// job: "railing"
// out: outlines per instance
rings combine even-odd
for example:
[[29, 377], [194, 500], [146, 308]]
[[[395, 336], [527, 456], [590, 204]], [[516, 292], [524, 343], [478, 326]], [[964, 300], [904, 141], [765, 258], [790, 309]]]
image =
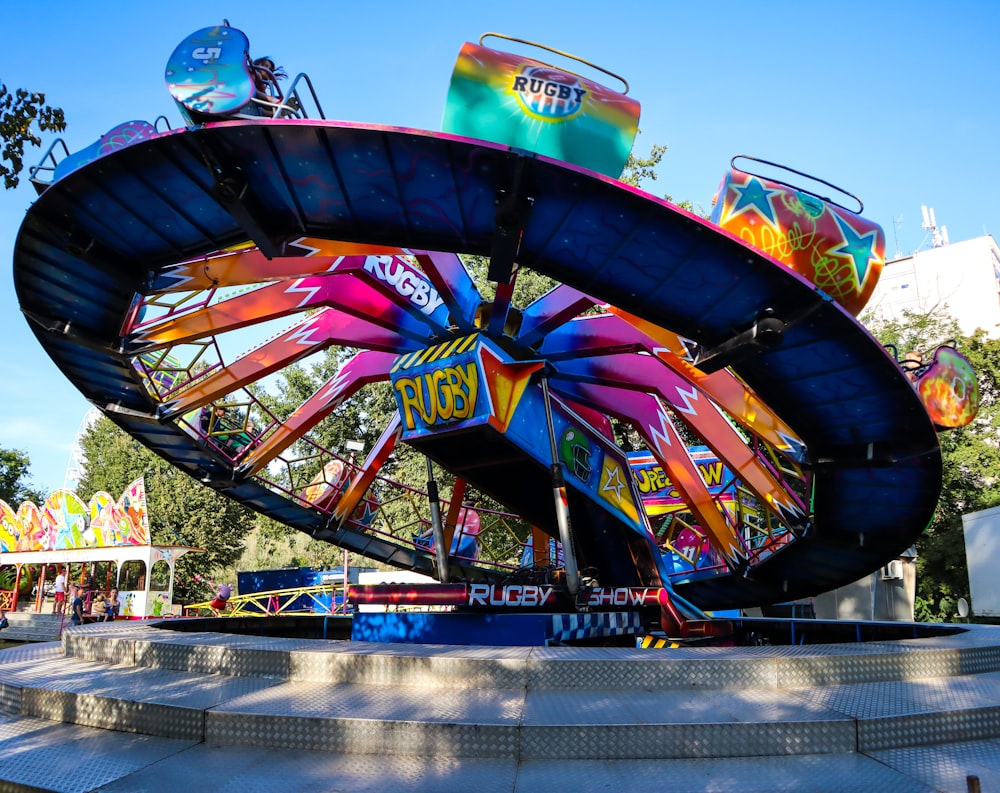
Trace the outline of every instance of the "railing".
[[[232, 596], [228, 601], [226, 608], [220, 612], [220, 616], [233, 617], [264, 617], [306, 613], [330, 615], [347, 613], [347, 607], [342, 584], [325, 584]], [[183, 609], [183, 616], [207, 616], [212, 615], [211, 600], [187, 605]]]
[[[50, 145], [38, 164], [29, 169], [29, 179], [39, 195], [51, 184], [55, 169], [61, 160], [71, 155], [63, 138], [55, 138]], [[47, 176], [47, 180], [42, 179], [43, 174]]]
[[322, 108], [317, 94], [308, 75], [300, 72], [293, 80], [287, 94], [275, 110], [275, 118], [292, 117], [309, 118], [306, 105], [303, 101], [304, 97], [299, 88], [300, 83], [304, 83], [315, 111], [319, 118], [325, 120], [326, 116]]
[[[70, 151], [64, 139], [60, 137], [54, 139], [37, 165], [29, 167], [29, 179], [35, 189], [37, 194], [41, 195], [50, 185], [53, 181], [56, 169], [60, 162], [71, 155]], [[168, 131], [172, 129], [169, 121], [163, 114], [155, 118], [152, 125], [157, 132]], [[161, 121], [164, 128], [161, 130]], [[48, 179], [43, 179], [44, 175]]]
[[[307, 119], [311, 117], [304, 101], [305, 97], [311, 98], [311, 105], [316, 116], [322, 120], [326, 118], [310, 78], [304, 73], [300, 73], [293, 80], [287, 94], [283, 94], [276, 82], [268, 83], [275, 89], [267, 97], [253, 96], [248, 103], [229, 118], [256, 120], [263, 117], [276, 119], [293, 118]], [[300, 91], [300, 84], [304, 84], [306, 92]]]

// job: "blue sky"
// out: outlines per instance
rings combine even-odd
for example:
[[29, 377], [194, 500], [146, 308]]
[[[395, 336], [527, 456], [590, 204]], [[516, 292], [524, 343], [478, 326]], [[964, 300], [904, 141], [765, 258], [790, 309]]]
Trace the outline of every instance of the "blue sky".
[[[732, 156], [742, 153], [780, 162], [846, 188], [865, 200], [865, 215], [885, 227], [890, 256], [930, 245], [921, 223], [921, 205], [931, 206], [953, 242], [1000, 232], [997, 141], [1000, 124], [996, 32], [1000, 26], [1000, 4], [992, 0], [956, 0], [950, 3], [892, 0], [827, 3], [648, 0], [507, 2], [373, 0], [221, 3], [209, 0], [105, 6], [74, 0], [7, 4], [0, 79], [9, 86], [45, 92], [49, 103], [64, 108], [69, 126], [64, 137], [71, 151], [83, 148], [119, 122], [166, 115], [174, 127], [181, 122], [164, 87], [163, 70], [172, 50], [188, 32], [227, 20], [248, 35], [254, 55], [271, 55], [291, 73], [308, 72], [330, 118], [438, 130], [451, 71], [461, 44], [490, 31], [535, 41], [578, 55], [626, 78], [642, 107], [637, 151], [645, 154], [654, 143], [670, 146], [650, 191], [707, 206]], [[72, 443], [89, 405], [47, 358], [19, 312], [11, 275], [12, 250], [20, 224], [35, 195], [26, 181], [16, 191], [0, 192], [0, 350], [0, 446], [28, 452], [35, 484], [44, 489], [62, 486]], [[50, 140], [29, 153], [27, 163], [36, 163]]]

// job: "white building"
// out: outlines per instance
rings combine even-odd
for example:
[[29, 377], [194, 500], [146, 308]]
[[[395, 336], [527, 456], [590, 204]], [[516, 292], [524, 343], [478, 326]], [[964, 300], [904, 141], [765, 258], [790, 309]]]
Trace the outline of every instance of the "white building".
[[982, 328], [992, 338], [1000, 338], [1000, 248], [990, 235], [958, 243], [944, 244], [886, 263], [878, 284], [864, 311], [873, 313], [876, 319], [901, 319], [904, 309], [923, 314], [942, 309], [956, 319], [964, 335], [972, 335], [977, 328]]

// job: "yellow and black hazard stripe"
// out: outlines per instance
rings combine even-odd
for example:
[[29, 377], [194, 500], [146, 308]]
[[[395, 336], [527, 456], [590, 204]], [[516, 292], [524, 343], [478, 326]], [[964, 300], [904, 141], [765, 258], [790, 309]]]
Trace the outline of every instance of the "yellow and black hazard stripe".
[[679, 648], [680, 644], [666, 637], [662, 637], [646, 634], [640, 639], [639, 646], [642, 648], [663, 649], [661, 648]]
[[433, 362], [440, 359], [463, 353], [469, 351], [481, 335], [477, 333], [409, 353], [399, 357], [394, 363], [390, 371], [391, 375], [399, 371]]

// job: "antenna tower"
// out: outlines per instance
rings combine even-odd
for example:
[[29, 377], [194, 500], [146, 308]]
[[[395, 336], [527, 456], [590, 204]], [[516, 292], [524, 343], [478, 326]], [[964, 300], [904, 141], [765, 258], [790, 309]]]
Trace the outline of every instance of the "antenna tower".
[[922, 228], [931, 232], [933, 248], [940, 247], [949, 244], [947, 229], [945, 226], [937, 227], [934, 211], [935, 210], [924, 205], [921, 207], [923, 219]]

